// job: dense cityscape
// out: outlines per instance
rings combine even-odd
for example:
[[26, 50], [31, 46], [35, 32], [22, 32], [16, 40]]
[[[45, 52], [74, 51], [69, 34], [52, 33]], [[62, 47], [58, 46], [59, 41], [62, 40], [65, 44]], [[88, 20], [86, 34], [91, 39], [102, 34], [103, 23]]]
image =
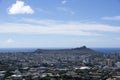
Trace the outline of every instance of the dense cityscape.
[[120, 80], [120, 53], [113, 53], [109, 54], [97, 52], [84, 46], [83, 47], [70, 49], [58, 49], [50, 50], [38, 49], [33, 52], [12, 52], [0, 53], [0, 80]]

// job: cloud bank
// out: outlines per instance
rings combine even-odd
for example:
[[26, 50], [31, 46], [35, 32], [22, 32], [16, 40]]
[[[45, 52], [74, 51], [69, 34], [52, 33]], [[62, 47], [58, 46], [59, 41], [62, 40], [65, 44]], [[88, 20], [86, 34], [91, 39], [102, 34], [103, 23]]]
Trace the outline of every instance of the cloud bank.
[[15, 4], [11, 4], [13, 5], [10, 7], [9, 6], [8, 13], [11, 14], [33, 14], [34, 12], [32, 8], [28, 5], [24, 5], [26, 4], [22, 1], [17, 0]]
[[88, 36], [95, 36], [106, 35], [101, 33], [105, 32], [103, 33], [110, 33], [108, 32], [115, 33], [120, 33], [120, 26], [112, 26], [103, 24], [93, 23], [88, 23], [72, 22], [64, 22], [53, 20], [42, 20], [26, 19], [21, 20], [27, 24], [21, 23], [23, 24], [15, 23], [4, 23], [0, 25], [0, 33], [10, 33], [25, 34], [55, 34], [70, 35]]

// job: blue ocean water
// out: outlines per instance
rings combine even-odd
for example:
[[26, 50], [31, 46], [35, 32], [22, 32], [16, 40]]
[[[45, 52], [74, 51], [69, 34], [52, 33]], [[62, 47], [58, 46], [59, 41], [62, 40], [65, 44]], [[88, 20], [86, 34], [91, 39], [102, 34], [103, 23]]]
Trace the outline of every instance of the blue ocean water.
[[98, 52], [109, 53], [120, 53], [120, 48], [91, 48], [94, 50]]
[[32, 52], [36, 50], [38, 48], [0, 48], [0, 52], [4, 53], [7, 52]]
[[[36, 50], [37, 49], [39, 48], [0, 48], [0, 52], [5, 52], [3, 53], [8, 52], [32, 52]], [[120, 48], [90, 48], [98, 52], [109, 53], [120, 53]]]

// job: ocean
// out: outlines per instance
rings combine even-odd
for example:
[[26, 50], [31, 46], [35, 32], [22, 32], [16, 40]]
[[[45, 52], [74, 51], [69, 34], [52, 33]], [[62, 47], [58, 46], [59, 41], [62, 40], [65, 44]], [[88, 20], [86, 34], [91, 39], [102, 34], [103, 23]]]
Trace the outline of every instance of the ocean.
[[38, 48], [0, 48], [0, 52], [4, 53], [7, 52], [32, 52], [36, 50]]
[[109, 53], [120, 53], [120, 48], [91, 48], [94, 50], [98, 52]]
[[[36, 49], [40, 49], [38, 48], [0, 48], [0, 52], [4, 53], [7, 52], [32, 52], [36, 50]], [[98, 52], [109, 53], [120, 53], [120, 48], [90, 48]]]

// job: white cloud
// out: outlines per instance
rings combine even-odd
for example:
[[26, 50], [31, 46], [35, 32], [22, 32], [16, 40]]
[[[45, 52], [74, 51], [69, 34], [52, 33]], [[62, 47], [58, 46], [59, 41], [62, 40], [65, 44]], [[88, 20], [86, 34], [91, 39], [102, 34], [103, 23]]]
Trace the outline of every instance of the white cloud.
[[11, 14], [33, 14], [34, 12], [30, 6], [29, 5], [25, 5], [25, 3], [23, 1], [17, 0], [15, 4], [14, 4], [8, 9], [8, 13]]
[[10, 33], [25, 34], [56, 34], [69, 35], [73, 35], [88, 36], [99, 36], [103, 34], [100, 34], [104, 32], [104, 36], [106, 32], [118, 33], [119, 35], [120, 31], [120, 26], [113, 26], [102, 24], [92, 23], [88, 23], [72, 22], [66, 22], [51, 20], [40, 20], [28, 19], [24, 19], [24, 23], [28, 23], [27, 24], [11, 23], [4, 23], [0, 25], [0, 33]]
[[113, 16], [109, 17], [104, 17], [101, 19], [108, 20], [120, 20], [120, 16]]
[[64, 0], [60, 3], [65, 4], [68, 2], [65, 0]]
[[5, 43], [13, 43], [14, 41], [14, 40], [10, 38], [6, 40], [5, 39]]
[[50, 20], [51, 19], [38, 20], [30, 19], [24, 18], [21, 20], [28, 23], [32, 23], [45, 26], [52, 25], [50, 26], [57, 24], [64, 22], [62, 21]]
[[59, 10], [67, 13], [74, 14], [76, 13], [72, 10], [68, 8], [62, 7], [57, 7], [58, 11]]

